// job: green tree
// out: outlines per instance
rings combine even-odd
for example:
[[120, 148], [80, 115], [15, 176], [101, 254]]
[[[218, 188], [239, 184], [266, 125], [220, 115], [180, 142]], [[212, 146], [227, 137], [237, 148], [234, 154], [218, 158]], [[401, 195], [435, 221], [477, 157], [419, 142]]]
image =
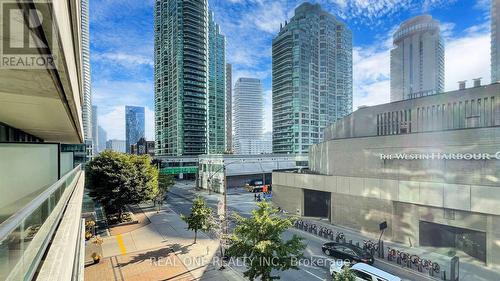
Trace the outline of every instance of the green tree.
[[204, 232], [208, 232], [212, 229], [213, 225], [213, 218], [212, 209], [207, 205], [205, 201], [202, 197], [198, 196], [193, 200], [193, 204], [191, 208], [191, 214], [188, 216], [181, 215], [181, 217], [188, 225], [188, 230], [193, 230], [195, 234], [194, 239], [194, 243], [198, 242], [197, 241], [197, 232], [200, 230]]
[[150, 164], [151, 162], [149, 155], [144, 155], [140, 156], [120, 153], [107, 150], [102, 152], [86, 165], [86, 187], [89, 191], [89, 195], [96, 200], [103, 204], [108, 212], [117, 212], [119, 221], [121, 222], [124, 206], [128, 204], [136, 204], [153, 199], [158, 192], [158, 170]]
[[163, 202], [168, 191], [175, 183], [174, 177], [173, 175], [163, 174], [160, 173], [158, 177], [158, 192], [155, 198], [155, 201], [158, 202], [160, 208]]
[[245, 276], [252, 280], [259, 278], [264, 281], [278, 279], [281, 277], [270, 275], [273, 269], [284, 271], [289, 269], [293, 269], [297, 270], [298, 260], [302, 258], [305, 246], [302, 242], [303, 238], [295, 235], [290, 239], [285, 241], [282, 237], [283, 232], [292, 226], [295, 221], [294, 217], [280, 217], [277, 209], [265, 202], [260, 202], [257, 209], [253, 210], [250, 218], [246, 218], [236, 215], [236, 227], [231, 238], [231, 245], [228, 250], [229, 256], [242, 257], [246, 258], [247, 264], [247, 271], [243, 272]]
[[356, 276], [348, 265], [347, 264], [339, 274], [334, 275], [334, 281], [356, 281]]

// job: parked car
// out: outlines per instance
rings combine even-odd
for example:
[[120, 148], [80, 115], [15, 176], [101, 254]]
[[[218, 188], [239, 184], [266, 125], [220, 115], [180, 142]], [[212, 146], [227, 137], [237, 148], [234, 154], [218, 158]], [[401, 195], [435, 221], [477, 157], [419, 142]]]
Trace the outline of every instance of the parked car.
[[[364, 263], [357, 263], [351, 266], [351, 270], [356, 277], [356, 281], [401, 281], [401, 278], [369, 265]], [[330, 264], [330, 274], [333, 276], [342, 272], [346, 266], [349, 266], [349, 263], [345, 263], [341, 261], [337, 261]]]
[[326, 255], [342, 260], [347, 260], [352, 263], [363, 262], [361, 263], [373, 264], [374, 260], [373, 255], [359, 247], [348, 243], [328, 242], [323, 244], [322, 250]]

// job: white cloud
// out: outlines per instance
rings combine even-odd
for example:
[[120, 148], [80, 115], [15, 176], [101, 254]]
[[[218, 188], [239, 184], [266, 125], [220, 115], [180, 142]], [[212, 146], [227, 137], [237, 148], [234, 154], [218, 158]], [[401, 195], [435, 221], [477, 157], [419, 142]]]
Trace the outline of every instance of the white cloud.
[[[444, 24], [445, 29], [445, 91], [457, 90], [457, 81], [464, 80], [469, 80], [469, 87], [473, 78], [483, 77], [482, 83], [486, 84], [490, 83], [490, 36], [487, 22], [479, 25], [472, 26], [467, 29], [458, 36], [452, 36], [452, 30], [455, 26], [451, 24]], [[354, 85], [354, 111], [358, 106], [365, 105], [374, 105], [389, 102], [390, 96], [390, 51], [391, 47], [386, 40], [382, 40], [371, 46], [361, 48], [356, 46], [353, 51], [353, 65], [354, 71], [353, 75]]]
[[137, 55], [133, 55], [121, 52], [113, 53], [109, 52], [105, 53], [99, 53], [93, 52], [93, 60], [100, 61], [116, 63], [129, 68], [134, 68], [140, 65], [146, 65], [153, 66], [154, 64], [152, 58], [145, 56]]
[[446, 49], [445, 54], [445, 91], [456, 90], [458, 87], [457, 82], [463, 80], [468, 80], [468, 86], [472, 85], [471, 79], [482, 77], [482, 84], [489, 84], [491, 79], [490, 72], [490, 37], [489, 32], [484, 32], [480, 33], [469, 33], [462, 37], [455, 38], [447, 41], [445, 45]]
[[266, 32], [274, 34], [279, 31], [280, 23], [284, 22], [287, 18], [287, 7], [281, 2], [275, 1], [277, 2], [269, 2], [264, 5], [262, 5], [256, 10], [254, 10], [247, 14], [247, 18], [241, 19], [244, 21], [253, 23], [259, 29]]

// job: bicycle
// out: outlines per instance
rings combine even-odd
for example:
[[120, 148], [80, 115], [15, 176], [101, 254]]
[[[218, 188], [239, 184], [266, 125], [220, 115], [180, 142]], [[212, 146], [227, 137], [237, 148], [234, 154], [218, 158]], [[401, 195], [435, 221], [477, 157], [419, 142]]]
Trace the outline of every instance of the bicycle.
[[422, 259], [417, 255], [411, 255], [410, 258], [410, 262], [413, 266], [417, 266], [416, 267], [419, 272], [422, 272], [422, 268], [421, 261]]
[[338, 242], [342, 241], [342, 243], [345, 243], [345, 235], [341, 232], [337, 232], [336, 239], [335, 237], [336, 242]]
[[388, 247], [388, 254], [387, 258], [390, 262], [391, 261], [396, 257], [396, 253], [397, 254], [395, 249], [393, 248]]

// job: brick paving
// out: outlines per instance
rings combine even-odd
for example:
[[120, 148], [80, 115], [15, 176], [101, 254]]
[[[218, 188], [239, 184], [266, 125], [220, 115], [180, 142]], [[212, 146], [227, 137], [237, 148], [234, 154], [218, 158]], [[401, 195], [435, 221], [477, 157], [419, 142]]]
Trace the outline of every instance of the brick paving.
[[84, 275], [84, 281], [90, 281], [100, 280], [107, 281], [150, 281], [159, 280], [186, 281], [195, 279], [188, 269], [184, 266], [179, 257], [168, 248], [158, 248], [124, 255], [111, 257], [102, 259], [100, 263], [96, 264], [90, 264], [86, 265]]
[[120, 234], [126, 233], [145, 226], [149, 224], [151, 222], [150, 221], [143, 211], [142, 209], [137, 206], [129, 206], [129, 208], [133, 213], [135, 217], [136, 220], [138, 220], [138, 223], [126, 225], [116, 226], [111, 226], [109, 227], [110, 235], [113, 236]]

